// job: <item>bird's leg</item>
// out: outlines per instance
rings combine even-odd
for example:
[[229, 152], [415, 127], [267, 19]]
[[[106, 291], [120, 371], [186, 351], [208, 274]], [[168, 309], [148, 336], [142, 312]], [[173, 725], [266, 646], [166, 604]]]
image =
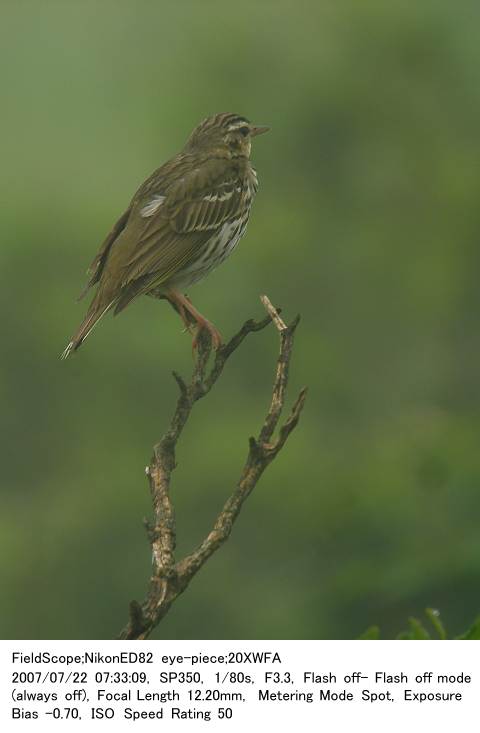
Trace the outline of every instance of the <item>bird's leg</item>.
[[182, 319], [189, 330], [191, 325], [187, 315], [188, 313], [198, 325], [198, 331], [193, 340], [193, 348], [197, 348], [199, 334], [201, 330], [206, 329], [210, 335], [213, 347], [217, 350], [222, 344], [222, 340], [220, 332], [216, 329], [214, 325], [203, 316], [198, 311], [187, 297], [178, 291], [170, 289], [165, 294], [168, 299], [176, 306]]
[[174, 309], [180, 316], [185, 327], [185, 330], [192, 334], [193, 320], [192, 316], [187, 313], [182, 303], [177, 300], [172, 293], [172, 291], [168, 291], [163, 297], [168, 300]]

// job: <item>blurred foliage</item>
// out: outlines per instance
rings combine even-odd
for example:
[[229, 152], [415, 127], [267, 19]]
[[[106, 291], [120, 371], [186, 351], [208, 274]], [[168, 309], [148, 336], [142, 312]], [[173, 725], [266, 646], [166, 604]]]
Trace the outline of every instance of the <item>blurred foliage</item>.
[[[144, 472], [153, 445], [167, 425], [176, 395], [171, 370], [188, 373], [191, 365], [190, 341], [169, 307], [145, 297], [116, 319], [106, 317], [76, 357], [64, 363], [57, 359], [85, 310], [74, 301], [96, 249], [142, 179], [181, 147], [194, 124], [213, 111], [236, 111], [273, 129], [253, 146], [261, 186], [246, 237], [230, 260], [189, 294], [226, 336], [248, 317], [262, 315], [257, 295], [265, 291], [288, 317], [302, 313], [292, 372], [292, 394], [304, 383], [310, 387], [306, 412], [288, 447], [262, 479], [227, 544], [211, 561], [157, 630], [165, 638], [354, 638], [375, 619], [382, 618], [382, 634], [393, 638], [406, 617], [430, 603], [442, 608], [452, 633], [460, 634], [479, 607], [480, 567], [480, 331], [479, 327], [480, 209], [480, 5], [472, 2], [283, 2], [99, 2], [5, 1], [1, 4], [0, 67], [2, 78], [1, 192], [3, 355], [1, 363], [2, 417], [2, 510], [0, 518], [1, 635], [6, 638], [110, 638], [124, 625], [129, 599], [143, 597], [151, 558], [140, 519], [150, 511]], [[200, 541], [236, 479], [246, 452], [246, 438], [257, 430], [264, 413], [277, 345], [273, 331], [252, 338], [236, 356], [213, 394], [199, 406], [179, 446], [174, 488], [181, 553]]]
[[[400, 633], [396, 638], [400, 640], [433, 640], [431, 639], [444, 640], [448, 639], [447, 632], [441, 619], [438, 610], [429, 608], [425, 610], [425, 615], [433, 630], [429, 630], [426, 625], [416, 618], [410, 617], [408, 621], [408, 629]], [[458, 640], [480, 640], [480, 617], [478, 617], [468, 630], [467, 632], [457, 637]], [[380, 628], [377, 626], [370, 626], [359, 639], [366, 640], [377, 640], [381, 638]]]
[[480, 640], [480, 617], [477, 617], [475, 621], [472, 625], [467, 631], [466, 633], [458, 637], [459, 639], [466, 640]]

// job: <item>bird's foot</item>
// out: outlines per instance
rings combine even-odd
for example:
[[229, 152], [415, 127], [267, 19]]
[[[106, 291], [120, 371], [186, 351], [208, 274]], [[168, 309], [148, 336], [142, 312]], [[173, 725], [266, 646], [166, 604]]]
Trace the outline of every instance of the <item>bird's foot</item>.
[[199, 313], [187, 296], [174, 289], [170, 289], [165, 292], [165, 296], [174, 306], [182, 319], [186, 330], [193, 334], [193, 327], [197, 326], [192, 344], [192, 348], [194, 354], [199, 345], [202, 332], [206, 330], [210, 337], [213, 348], [217, 351], [222, 344], [222, 338], [220, 333], [212, 323]]
[[194, 325], [188, 315], [182, 303], [178, 303], [176, 306], [178, 312], [181, 318], [184, 325], [183, 333], [189, 332], [192, 336], [195, 332], [194, 329]]
[[194, 355], [198, 345], [203, 331], [207, 331], [210, 337], [214, 350], [218, 350], [222, 345], [222, 336], [216, 327], [209, 321], [203, 318], [197, 320], [198, 326], [197, 330], [192, 342], [192, 348]]

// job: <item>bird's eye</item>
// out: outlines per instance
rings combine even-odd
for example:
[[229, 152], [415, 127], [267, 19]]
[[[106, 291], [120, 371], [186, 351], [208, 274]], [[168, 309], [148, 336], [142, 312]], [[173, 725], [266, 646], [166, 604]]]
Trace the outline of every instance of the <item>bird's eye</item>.
[[246, 137], [249, 133], [250, 132], [249, 128], [245, 126], [240, 128], [239, 131], [240, 132], [242, 136]]

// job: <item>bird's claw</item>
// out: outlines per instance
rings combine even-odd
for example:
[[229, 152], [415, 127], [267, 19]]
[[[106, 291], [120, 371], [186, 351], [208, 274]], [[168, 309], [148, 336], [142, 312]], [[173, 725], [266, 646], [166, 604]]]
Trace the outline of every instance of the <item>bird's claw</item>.
[[206, 330], [210, 337], [212, 346], [216, 352], [221, 346], [223, 342], [220, 332], [208, 321], [204, 321], [206, 322], [199, 323], [197, 330], [192, 342], [192, 349], [194, 354], [198, 347], [202, 332]]

